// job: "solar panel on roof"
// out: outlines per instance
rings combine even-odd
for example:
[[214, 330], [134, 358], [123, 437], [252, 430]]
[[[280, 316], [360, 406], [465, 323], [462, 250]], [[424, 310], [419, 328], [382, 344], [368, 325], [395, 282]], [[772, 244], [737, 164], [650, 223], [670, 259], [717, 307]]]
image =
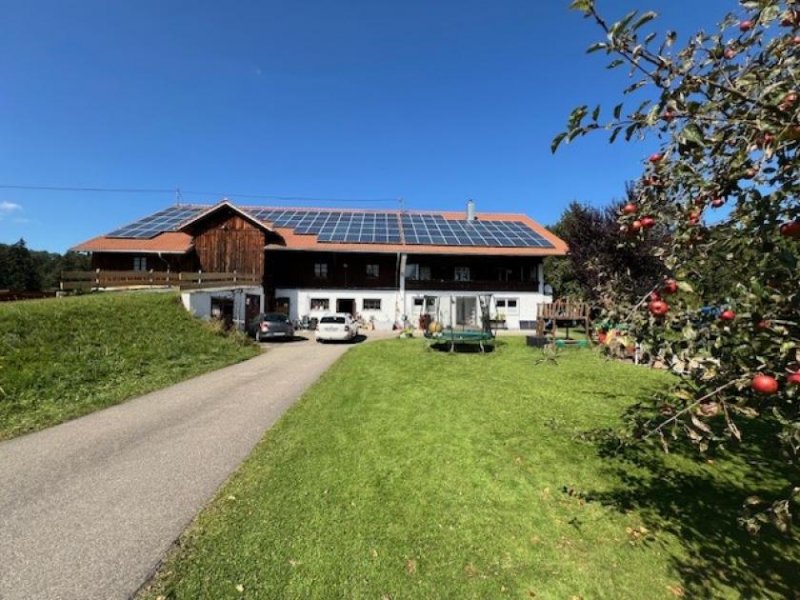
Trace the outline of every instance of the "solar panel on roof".
[[[280, 228], [288, 228], [301, 235], [316, 235], [320, 243], [390, 244], [429, 245], [493, 247], [552, 247], [551, 243], [523, 222], [517, 221], [470, 221], [447, 219], [437, 214], [403, 214], [378, 212], [256, 207], [246, 207], [242, 209], [256, 219]], [[110, 232], [109, 237], [148, 239], [164, 232], [177, 230], [183, 224], [209, 208], [205, 206], [172, 206]]]
[[131, 238], [140, 239], [149, 239], [168, 231], [174, 231], [183, 223], [204, 211], [208, 207], [190, 207], [172, 206], [112, 231], [107, 237]]

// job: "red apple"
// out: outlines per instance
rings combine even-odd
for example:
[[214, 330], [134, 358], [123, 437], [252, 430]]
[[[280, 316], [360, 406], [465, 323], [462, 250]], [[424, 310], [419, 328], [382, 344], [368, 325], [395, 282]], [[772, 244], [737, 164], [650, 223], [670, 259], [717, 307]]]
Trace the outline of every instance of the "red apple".
[[736, 314], [733, 310], [729, 309], [725, 309], [720, 315], [720, 319], [724, 321], [728, 321], [728, 322], [732, 321], [736, 318]]
[[800, 239], [800, 221], [796, 220], [783, 223], [780, 227], [779, 231], [782, 236], [788, 238], [795, 240]]
[[798, 98], [798, 94], [795, 92], [788, 92], [784, 97], [781, 103], [789, 106], [793, 105], [797, 102]]
[[787, 384], [794, 385], [800, 385], [800, 371], [792, 373], [790, 373], [787, 377]]
[[637, 212], [637, 208], [636, 204], [632, 203], [627, 203], [622, 209], [623, 214], [628, 215], [629, 215], [633, 214]]
[[675, 117], [675, 113], [672, 110], [668, 109], [662, 114], [662, 119], [667, 122], [671, 122]]
[[757, 374], [752, 380], [751, 385], [752, 389], [758, 393], [766, 395], [772, 395], [776, 393], [779, 387], [778, 382], [774, 377], [763, 374]]
[[662, 290], [664, 293], [669, 295], [677, 293], [679, 288], [677, 281], [673, 279], [666, 279], [662, 287]]
[[651, 216], [645, 216], [641, 219], [640, 224], [642, 228], [648, 229], [652, 228], [655, 224], [656, 223], [655, 219]]
[[768, 329], [772, 326], [771, 325], [770, 321], [762, 319], [763, 320], [758, 321], [755, 326], [758, 331], [763, 331]]
[[744, 20], [740, 22], [739, 27], [740, 31], [745, 32], [749, 31], [753, 26], [754, 25], [753, 21], [749, 20]]
[[792, 42], [794, 45], [800, 45], [800, 35], [796, 36], [793, 37]]
[[711, 206], [714, 208], [718, 208], [722, 207], [725, 203], [725, 200], [722, 198], [716, 198], [711, 202]]
[[730, 60], [736, 57], [737, 53], [735, 49], [729, 46], [724, 49], [723, 55], [726, 59]]
[[661, 317], [667, 314], [669, 310], [669, 305], [665, 302], [661, 300], [657, 300], [649, 302], [648, 308], [651, 314], [656, 317]]
[[654, 291], [650, 293], [649, 298], [651, 302], [654, 302], [659, 301], [662, 299], [660, 294], [656, 291]]
[[758, 174], [758, 170], [754, 167], [751, 167], [746, 170], [743, 176], [743, 178], [748, 179], [753, 179]]
[[643, 225], [641, 221], [637, 219], [633, 221], [631, 225], [631, 229], [634, 233], [639, 231], [642, 229]]
[[656, 163], [662, 160], [663, 156], [663, 154], [659, 153], [655, 153], [650, 156], [648, 160], [652, 163]]

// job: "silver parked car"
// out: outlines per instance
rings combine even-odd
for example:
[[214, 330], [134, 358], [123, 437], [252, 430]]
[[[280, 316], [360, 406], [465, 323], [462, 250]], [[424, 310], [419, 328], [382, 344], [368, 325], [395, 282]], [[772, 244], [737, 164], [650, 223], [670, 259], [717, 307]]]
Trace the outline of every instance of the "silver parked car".
[[262, 313], [256, 318], [252, 320], [248, 327], [248, 333], [254, 337], [257, 342], [274, 339], [288, 339], [290, 340], [294, 338], [294, 328], [287, 315], [280, 313]]

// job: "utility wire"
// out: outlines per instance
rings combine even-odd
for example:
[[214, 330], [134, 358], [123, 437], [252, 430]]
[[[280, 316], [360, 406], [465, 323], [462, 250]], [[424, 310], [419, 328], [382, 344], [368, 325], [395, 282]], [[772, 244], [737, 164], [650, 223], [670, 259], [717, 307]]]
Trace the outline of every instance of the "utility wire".
[[400, 198], [373, 198], [363, 199], [319, 198], [292, 196], [282, 196], [266, 194], [246, 194], [193, 191], [186, 191], [179, 188], [111, 188], [89, 187], [45, 186], [35, 186], [0, 184], [0, 189], [34, 190], [39, 191], [68, 192], [131, 193], [143, 193], [174, 194], [183, 202], [183, 195], [224, 197], [229, 196], [236, 198], [312, 202], [351, 203], [398, 203]]

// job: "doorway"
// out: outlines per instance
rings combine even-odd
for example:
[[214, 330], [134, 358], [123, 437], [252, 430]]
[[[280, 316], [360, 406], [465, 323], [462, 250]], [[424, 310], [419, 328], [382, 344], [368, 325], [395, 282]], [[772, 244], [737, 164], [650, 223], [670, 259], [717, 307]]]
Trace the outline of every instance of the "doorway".
[[456, 297], [456, 324], [463, 326], [477, 326], [477, 299], [474, 297]]
[[355, 314], [355, 299], [337, 299], [336, 304], [336, 312], [341, 313], [348, 313], [352, 316], [356, 315]]
[[211, 314], [212, 318], [219, 320], [223, 323], [225, 329], [229, 329], [232, 327], [234, 319], [234, 302], [232, 298], [224, 297], [211, 297]]
[[275, 312], [283, 314], [288, 316], [290, 313], [290, 299], [287, 297], [278, 297], [275, 301]]

